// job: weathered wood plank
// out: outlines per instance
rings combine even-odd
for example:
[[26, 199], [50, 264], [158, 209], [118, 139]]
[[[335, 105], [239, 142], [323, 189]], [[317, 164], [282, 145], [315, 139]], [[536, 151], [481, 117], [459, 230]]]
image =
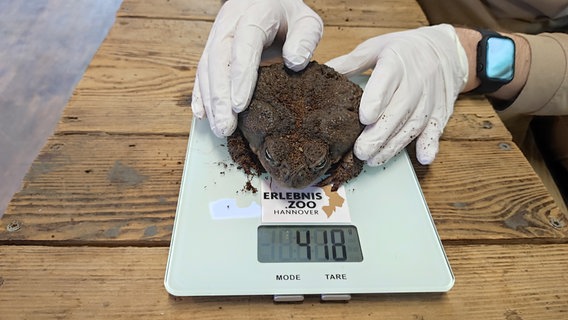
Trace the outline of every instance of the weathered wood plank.
[[25, 177], [23, 189], [15, 196], [2, 220], [2, 233], [7, 232], [6, 225], [15, 221], [22, 225], [20, 231], [13, 233], [11, 239], [27, 239], [91, 241], [95, 239], [112, 241], [149, 240], [167, 241], [171, 232], [187, 142], [187, 138], [156, 136], [143, 137], [137, 136], [101, 136], [78, 135], [52, 137]]
[[[0, 241], [37, 241], [60, 240], [83, 242], [119, 242], [137, 244], [167, 243], [170, 238], [188, 137], [108, 135], [63, 135], [52, 137], [26, 176], [24, 187], [14, 198], [0, 224]], [[441, 236], [443, 240], [516, 241], [523, 239], [535, 239], [539, 241], [567, 241], [568, 224], [539, 180], [517, 148], [511, 144], [501, 144], [497, 141], [442, 141], [440, 154], [432, 166], [415, 165], [420, 182]], [[14, 221], [22, 226], [17, 232], [8, 232], [5, 227]]]
[[[191, 118], [190, 98], [197, 64], [211, 23], [187, 21], [172, 21], [120, 18], [95, 57], [64, 112], [57, 130], [57, 134], [98, 132], [113, 133], [175, 134], [187, 135]], [[510, 135], [486, 101], [468, 97], [460, 100], [456, 107], [456, 115], [449, 123], [443, 139], [472, 140], [510, 140]], [[328, 28], [321, 44], [317, 49], [315, 60], [326, 61], [336, 55], [346, 53], [366, 38], [394, 30], [386, 28]]]
[[418, 4], [415, 0], [398, 0], [376, 1], [356, 0], [352, 1], [336, 0], [307, 0], [306, 4], [316, 11], [323, 20], [325, 25], [350, 26], [398, 27], [401, 28], [413, 28], [428, 25], [427, 18]]
[[487, 140], [508, 141], [512, 140], [511, 134], [503, 124], [501, 120], [485, 98], [468, 96], [460, 96], [456, 102], [453, 115], [450, 118], [445, 128], [441, 138], [444, 140]]
[[568, 308], [568, 245], [520, 245], [458, 246], [446, 245], [446, 250], [456, 278], [456, 284], [452, 290], [444, 294], [354, 295], [349, 304], [319, 303], [319, 297], [308, 296], [303, 304], [274, 304], [269, 296], [251, 297], [175, 298], [168, 295], [162, 285], [168, 248], [138, 248], [128, 247], [114, 248], [68, 247], [5, 246], [0, 249], [0, 307], [3, 319], [51, 319], [55, 318], [76, 319], [129, 319], [152, 318], [185, 319], [191, 317], [205, 319], [441, 319], [564, 319]]
[[513, 239], [520, 237], [547, 238], [551, 236], [560, 241], [566, 241], [568, 233], [568, 221], [519, 150], [513, 143], [504, 141], [479, 142], [457, 141], [442, 141], [436, 161], [428, 166], [419, 165], [412, 155], [411, 157], [426, 199], [443, 239], [452, 240], [497, 239]]
[[196, 66], [205, 42], [210, 23], [186, 21], [174, 21], [139, 19], [118, 19], [116, 23], [91, 63], [64, 111], [56, 133], [78, 133], [95, 132], [118, 133], [187, 134], [191, 117], [190, 99]]
[[194, 20], [213, 21], [219, 10], [224, 2], [223, 0], [205, 0], [199, 1], [169, 0], [134, 1], [126, 0], [122, 4], [120, 9], [117, 14], [118, 17], [134, 17], [141, 18], [162, 19], [179, 20], [177, 19]]
[[[416, 0], [393, 0], [375, 1], [355, 0], [351, 1], [331, 0], [308, 0], [304, 2], [320, 15], [326, 25], [333, 26], [390, 26], [410, 28], [427, 25], [427, 20]], [[192, 1], [178, 0], [161, 0], [145, 1], [125, 0], [118, 14], [122, 17], [135, 17], [169, 19], [180, 19], [213, 21], [223, 1], [217, 0]]]

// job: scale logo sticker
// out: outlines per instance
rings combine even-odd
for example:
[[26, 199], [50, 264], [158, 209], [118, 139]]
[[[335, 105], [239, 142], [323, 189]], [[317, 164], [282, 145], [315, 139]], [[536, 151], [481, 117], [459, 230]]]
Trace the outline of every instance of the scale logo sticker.
[[261, 180], [261, 194], [262, 222], [294, 223], [333, 222], [351, 223], [351, 220], [348, 205], [346, 199], [346, 192], [343, 185], [337, 191], [333, 192], [330, 185], [323, 187], [309, 187], [301, 190], [282, 188], [275, 183], [273, 183], [271, 178], [267, 177]]

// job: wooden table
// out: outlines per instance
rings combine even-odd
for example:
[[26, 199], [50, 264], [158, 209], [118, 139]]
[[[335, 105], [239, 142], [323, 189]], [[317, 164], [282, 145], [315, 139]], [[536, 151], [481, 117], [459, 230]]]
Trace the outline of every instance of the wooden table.
[[[483, 99], [461, 98], [441, 142], [441, 150], [435, 163], [427, 167], [415, 163], [415, 168], [456, 277], [455, 287], [446, 294], [355, 295], [350, 303], [320, 303], [318, 297], [308, 297], [303, 304], [274, 304], [271, 297], [180, 298], [169, 296], [163, 286], [163, 278], [192, 114], [189, 103], [196, 66], [221, 1], [215, 0], [163, 0], [143, 1], [127, 0], [123, 4], [113, 28], [96, 55], [67, 105], [56, 132], [48, 141], [27, 175], [22, 189], [13, 199], [0, 223], [0, 319], [86, 319], [145, 318], [188, 319], [284, 319], [367, 319], [559, 319], [568, 317], [568, 227], [566, 219], [533, 171], [488, 103]], [[363, 40], [379, 34], [426, 25], [426, 18], [413, 0], [352, 1], [310, 0], [308, 4], [320, 14], [326, 23], [324, 37], [314, 57], [322, 62], [348, 51]]]

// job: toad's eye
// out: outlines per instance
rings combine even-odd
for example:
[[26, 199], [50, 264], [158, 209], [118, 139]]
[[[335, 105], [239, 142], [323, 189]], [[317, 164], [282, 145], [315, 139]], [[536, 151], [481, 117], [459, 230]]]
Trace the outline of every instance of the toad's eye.
[[324, 168], [326, 166], [327, 162], [327, 158], [323, 157], [325, 158], [321, 159], [319, 163], [318, 162], [314, 168], [317, 170], [320, 170]]
[[271, 165], [275, 165], [276, 163], [275, 159], [273, 157], [269, 151], [267, 147], [264, 152], [265, 158]]

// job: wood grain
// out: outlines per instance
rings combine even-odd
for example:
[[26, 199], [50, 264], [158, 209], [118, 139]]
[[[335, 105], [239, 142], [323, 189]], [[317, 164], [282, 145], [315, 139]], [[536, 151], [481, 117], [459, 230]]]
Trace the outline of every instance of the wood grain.
[[568, 288], [565, 284], [568, 279], [568, 245], [508, 245], [458, 246], [446, 245], [446, 251], [457, 280], [453, 289], [445, 294], [411, 294], [355, 295], [349, 303], [320, 303], [317, 296], [308, 296], [303, 304], [273, 304], [270, 297], [212, 297], [182, 298], [169, 296], [162, 285], [168, 248], [121, 248], [5, 246], [0, 250], [0, 306], [3, 320], [20, 319], [51, 319], [55, 318], [76, 319], [156, 318], [179, 319], [195, 318], [204, 319], [418, 319], [563, 319], [568, 311]]
[[[23, 227], [17, 232], [12, 234], [11, 239], [71, 240], [79, 242], [96, 240], [121, 241], [140, 240], [144, 241], [155, 240], [167, 242], [171, 232], [187, 142], [187, 138], [156, 136], [113, 136], [74, 135], [52, 137], [26, 176], [23, 188], [12, 201], [3, 220], [3, 226], [17, 220]], [[6, 227], [1, 230], [6, 235]]]
[[[428, 24], [426, 17], [420, 8], [414, 0], [391, 0], [375, 1], [355, 0], [351, 1], [331, 0], [308, 0], [304, 2], [320, 15], [325, 25], [334, 26], [394, 26], [410, 28]], [[122, 17], [138, 17], [164, 19], [179, 19], [213, 21], [223, 1], [219, 0], [208, 0], [193, 2], [181, 0], [159, 0], [145, 1], [125, 0], [118, 15]]]
[[[135, 245], [154, 244], [165, 245], [169, 243], [188, 137], [149, 135], [82, 135], [58, 135], [51, 138], [25, 178], [24, 186], [11, 203], [4, 219], [0, 221], [0, 241], [39, 241], [62, 240], [75, 243], [122, 242]], [[563, 242], [567, 240], [568, 223], [517, 148], [512, 143], [495, 141], [442, 141], [438, 161], [429, 166], [414, 164], [424, 193], [442, 239], [461, 241], [473, 239], [480, 241], [496, 240], [517, 242], [521, 239], [537, 239], [541, 241]], [[7, 232], [6, 225], [16, 220], [23, 226], [16, 232]]]

